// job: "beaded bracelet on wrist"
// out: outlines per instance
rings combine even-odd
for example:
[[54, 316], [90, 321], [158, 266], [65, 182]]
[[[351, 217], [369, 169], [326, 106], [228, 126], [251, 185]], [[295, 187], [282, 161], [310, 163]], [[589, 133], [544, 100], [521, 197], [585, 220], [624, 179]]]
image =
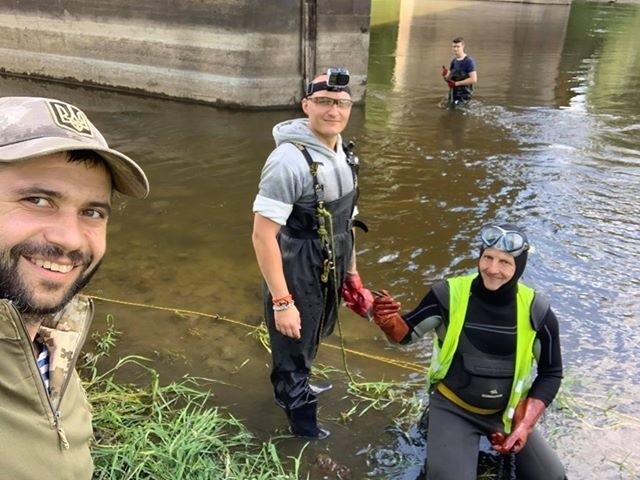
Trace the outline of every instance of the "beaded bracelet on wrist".
[[275, 303], [273, 306], [273, 310], [276, 312], [284, 311], [287, 310], [292, 307], [295, 303], [292, 299], [288, 302], [280, 302], [282, 303], [276, 305]]

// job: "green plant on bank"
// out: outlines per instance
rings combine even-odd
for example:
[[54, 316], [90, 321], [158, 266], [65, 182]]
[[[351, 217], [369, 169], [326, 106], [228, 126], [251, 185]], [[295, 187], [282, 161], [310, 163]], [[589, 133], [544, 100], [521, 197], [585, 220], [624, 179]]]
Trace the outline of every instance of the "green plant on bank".
[[[207, 407], [212, 380], [189, 377], [162, 387], [156, 371], [144, 364], [148, 360], [137, 356], [129, 356], [119, 360], [113, 368], [99, 372], [98, 361], [108, 356], [120, 333], [114, 328], [113, 319], [109, 314], [107, 318], [107, 332], [92, 335], [96, 345], [96, 352], [85, 357], [85, 362], [79, 369], [84, 379], [88, 398], [93, 407], [95, 441], [91, 449], [95, 464], [94, 479], [127, 480], [173, 480], [178, 479], [201, 480], [296, 480], [300, 478], [300, 461], [304, 448], [297, 457], [289, 458], [291, 464], [284, 465], [273, 442], [261, 443], [236, 419], [219, 408]], [[114, 375], [124, 367], [136, 367], [149, 375], [150, 380], [147, 386], [124, 385], [115, 382]]]

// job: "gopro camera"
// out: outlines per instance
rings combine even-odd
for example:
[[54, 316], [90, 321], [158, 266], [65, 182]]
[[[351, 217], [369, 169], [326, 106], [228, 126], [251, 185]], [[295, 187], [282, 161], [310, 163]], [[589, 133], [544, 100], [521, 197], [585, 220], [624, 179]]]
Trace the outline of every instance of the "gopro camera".
[[348, 85], [350, 77], [349, 73], [347, 69], [342, 67], [330, 67], [327, 71], [327, 83], [326, 81], [328, 87], [344, 87]]

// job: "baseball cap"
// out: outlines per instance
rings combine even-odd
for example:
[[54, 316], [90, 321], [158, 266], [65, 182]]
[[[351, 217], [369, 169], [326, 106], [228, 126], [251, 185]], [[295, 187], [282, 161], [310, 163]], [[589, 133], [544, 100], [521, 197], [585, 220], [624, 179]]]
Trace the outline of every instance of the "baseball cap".
[[68, 103], [54, 99], [37, 97], [0, 97], [0, 163], [9, 163], [65, 151], [78, 150], [92, 150], [102, 157], [111, 172], [115, 189], [123, 194], [138, 198], [145, 198], [149, 192], [149, 184], [145, 174], [139, 165], [127, 156], [109, 147], [103, 136], [80, 109]]

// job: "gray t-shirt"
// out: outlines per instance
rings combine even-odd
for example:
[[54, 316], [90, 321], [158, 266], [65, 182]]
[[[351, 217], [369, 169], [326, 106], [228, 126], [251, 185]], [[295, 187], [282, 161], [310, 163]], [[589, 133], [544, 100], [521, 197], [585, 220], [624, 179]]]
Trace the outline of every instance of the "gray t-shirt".
[[329, 202], [350, 193], [354, 187], [352, 170], [348, 164], [342, 146], [342, 140], [339, 135], [335, 153], [322, 143], [309, 128], [307, 119], [296, 119], [279, 123], [274, 127], [273, 132], [277, 147], [269, 156], [263, 168], [259, 185], [259, 191], [253, 204], [253, 211], [281, 225], [285, 225], [294, 205], [298, 203], [314, 204], [315, 200], [313, 180], [308, 164], [299, 148], [294, 143], [302, 144], [306, 147], [314, 162], [318, 163], [318, 181], [324, 188], [324, 200]]

